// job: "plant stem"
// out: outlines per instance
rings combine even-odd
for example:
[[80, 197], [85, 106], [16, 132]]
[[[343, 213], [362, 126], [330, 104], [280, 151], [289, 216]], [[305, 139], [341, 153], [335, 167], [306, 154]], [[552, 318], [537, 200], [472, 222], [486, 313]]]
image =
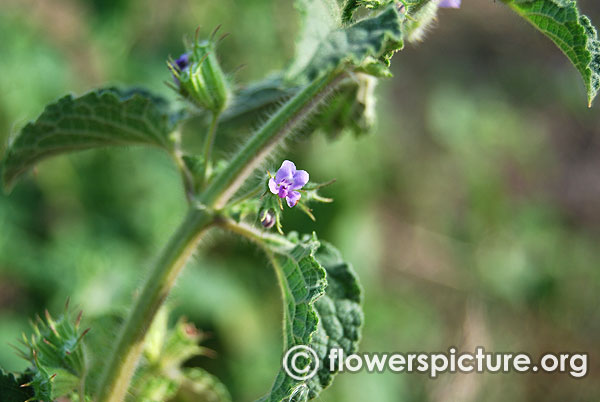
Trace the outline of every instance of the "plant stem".
[[232, 219], [221, 217], [217, 217], [215, 220], [215, 224], [250, 240], [265, 248], [267, 244], [277, 247], [288, 248], [293, 248], [294, 244], [282, 236], [276, 235], [259, 229], [243, 222], [236, 222]]
[[178, 275], [196, 248], [202, 234], [213, 224], [213, 217], [205, 211], [193, 209], [188, 212], [185, 219], [167, 245], [140, 293], [131, 312], [124, 325], [116, 346], [106, 366], [98, 392], [96, 402], [123, 402], [129, 388], [129, 384], [142, 351], [145, 335], [155, 316], [157, 311], [168, 295]]
[[237, 153], [223, 172], [213, 179], [200, 198], [201, 203], [218, 209], [222, 208], [235, 193], [248, 177], [264, 160], [278, 143], [289, 134], [301, 123], [310, 116], [342, 80], [346, 77], [345, 73], [336, 72], [326, 75], [315, 80], [295, 95], [276, 112], [249, 140], [241, 150]]
[[220, 112], [213, 112], [211, 121], [208, 132], [205, 138], [203, 150], [204, 162], [204, 170], [202, 174], [202, 188], [206, 184], [208, 175], [210, 171], [211, 156], [214, 140], [216, 134]]
[[189, 204], [192, 202], [195, 193], [194, 184], [194, 179], [190, 171], [183, 160], [183, 156], [181, 151], [177, 151], [172, 154], [172, 156], [180, 172], [186, 198]]

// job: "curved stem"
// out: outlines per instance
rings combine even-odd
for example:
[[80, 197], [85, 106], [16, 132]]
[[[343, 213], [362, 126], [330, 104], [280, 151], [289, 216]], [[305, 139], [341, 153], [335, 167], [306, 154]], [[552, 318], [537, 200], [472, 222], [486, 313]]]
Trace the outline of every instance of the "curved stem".
[[[199, 199], [200, 204], [210, 207], [206, 209], [192, 209], [166, 247], [147, 280], [131, 312], [124, 325], [116, 346], [108, 362], [99, 387], [96, 402], [122, 402], [128, 391], [129, 384], [142, 351], [145, 335], [157, 312], [172, 288], [178, 275], [196, 247], [204, 231], [215, 223], [215, 219], [209, 212], [213, 208], [222, 208], [253, 171], [269, 154], [279, 141], [291, 133], [300, 124], [314, 113], [322, 102], [345, 77], [345, 73], [337, 72], [318, 78], [294, 96], [275, 113], [262, 128], [257, 131], [233, 159], [225, 170], [212, 180]], [[205, 151], [211, 149], [217, 121], [213, 121], [207, 140]], [[263, 235], [264, 240], [272, 240], [283, 246], [280, 239], [272, 239]], [[240, 226], [240, 233], [248, 228]]]
[[259, 229], [243, 222], [236, 222], [232, 219], [221, 217], [217, 217], [215, 220], [215, 224], [221, 227], [248, 239], [256, 243], [265, 249], [267, 243], [273, 246], [285, 248], [290, 248], [294, 247], [294, 244], [282, 236], [276, 235]]
[[132, 310], [123, 327], [116, 346], [106, 366], [98, 392], [96, 402], [122, 402], [128, 391], [129, 384], [142, 351], [145, 335], [155, 316], [157, 311], [164, 301], [172, 288], [178, 275], [196, 248], [201, 236], [213, 223], [213, 217], [204, 210], [190, 210], [185, 219], [164, 250], [139, 295]]

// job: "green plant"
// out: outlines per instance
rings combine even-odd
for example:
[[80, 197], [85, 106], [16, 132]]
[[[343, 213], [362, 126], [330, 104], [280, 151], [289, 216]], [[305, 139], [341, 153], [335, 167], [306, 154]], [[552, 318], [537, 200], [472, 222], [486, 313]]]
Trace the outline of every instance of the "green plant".
[[[178, 400], [182, 393], [199, 394], [197, 387], [209, 375], [181, 368], [182, 359], [203, 352], [194, 346], [200, 340], [195, 335], [176, 337], [187, 332], [180, 323], [169, 335], [160, 310], [179, 274], [206, 232], [218, 226], [249, 239], [262, 248], [276, 270], [284, 301], [284, 350], [300, 345], [312, 345], [322, 361], [331, 347], [341, 346], [349, 353], [356, 350], [363, 318], [360, 308], [361, 292], [356, 275], [334, 247], [312, 235], [282, 234], [283, 198], [290, 207], [299, 207], [313, 218], [309, 203], [328, 201], [317, 192], [324, 185], [308, 181], [308, 176], [296, 179], [297, 170], [287, 170], [283, 164], [276, 176], [266, 172], [257, 183], [252, 174], [277, 155], [279, 145], [296, 133], [322, 129], [333, 134], [346, 129], [360, 134], [373, 126], [373, 87], [378, 79], [390, 77], [389, 65], [393, 54], [403, 48], [404, 40], [417, 41], [435, 18], [440, 3], [433, 0], [413, 1], [371, 1], [297, 0], [297, 5], [303, 19], [295, 56], [287, 68], [243, 89], [236, 88], [217, 62], [215, 34], [207, 42], [196, 38], [182, 57], [168, 62], [174, 88], [188, 104], [183, 110], [142, 90], [101, 89], [79, 97], [68, 96], [49, 106], [36, 121], [25, 126], [6, 151], [2, 173], [5, 184], [9, 189], [28, 169], [46, 157], [72, 151], [118, 145], [150, 145], [167, 151], [181, 173], [182, 185], [190, 205], [188, 214], [164, 250], [140, 291], [122, 327], [114, 352], [101, 361], [103, 374], [94, 380], [88, 377], [82, 336], [66, 317], [55, 321], [49, 318], [43, 329], [36, 329], [25, 356], [31, 363], [31, 369], [21, 376], [2, 375], [1, 391], [19, 398], [50, 400], [65, 396], [75, 400], [122, 401], [129, 392], [141, 400]], [[575, 1], [561, 0], [507, 1], [503, 1], [555, 42], [573, 63], [584, 79], [590, 106], [600, 87], [600, 43], [588, 18], [579, 14]], [[266, 105], [276, 108], [266, 122], [252, 134], [230, 161], [212, 161], [212, 147], [221, 126], [242, 127], [245, 119], [262, 114]], [[331, 383], [334, 374], [322, 368], [311, 380], [296, 380], [280, 370], [264, 401], [301, 400], [312, 399]], [[202, 154], [191, 154], [182, 145], [179, 129], [192, 116], [206, 119]], [[61, 351], [69, 339], [69, 356], [50, 354], [51, 345]], [[226, 392], [215, 391], [216, 398], [227, 399]], [[276, 226], [279, 234], [262, 230]], [[136, 366], [143, 355], [145, 360], [136, 372]], [[76, 358], [76, 365], [67, 361]]]

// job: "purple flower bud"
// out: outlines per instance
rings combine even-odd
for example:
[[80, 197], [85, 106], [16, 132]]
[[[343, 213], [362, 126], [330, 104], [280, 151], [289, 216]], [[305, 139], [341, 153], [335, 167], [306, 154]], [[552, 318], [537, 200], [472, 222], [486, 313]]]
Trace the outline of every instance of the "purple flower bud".
[[439, 5], [439, 7], [444, 8], [460, 8], [461, 4], [461, 0], [440, 0]]
[[180, 71], [182, 71], [189, 67], [190, 63], [190, 54], [191, 53], [187, 52], [183, 54], [180, 57], [175, 60], [175, 64], [176, 64]]
[[261, 223], [264, 228], [268, 229], [272, 228], [275, 224], [276, 222], [276, 218], [275, 214], [273, 210], [269, 209], [262, 214]]
[[289, 207], [294, 207], [302, 196], [299, 191], [309, 180], [309, 174], [303, 170], [297, 170], [295, 164], [289, 160], [285, 160], [276, 174], [275, 178], [271, 178], [268, 183], [270, 191], [281, 198], [285, 198]]

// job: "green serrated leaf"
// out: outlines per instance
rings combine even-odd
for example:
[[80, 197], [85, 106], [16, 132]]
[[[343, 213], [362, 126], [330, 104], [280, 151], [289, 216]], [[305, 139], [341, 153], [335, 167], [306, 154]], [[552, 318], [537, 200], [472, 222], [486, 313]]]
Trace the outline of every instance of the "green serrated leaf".
[[586, 16], [580, 14], [575, 0], [502, 0], [509, 6], [549, 38], [558, 46], [574, 65], [580, 73], [587, 89], [588, 101], [590, 107], [600, 88], [600, 45], [596, 30]]
[[0, 368], [0, 402], [23, 402], [33, 397], [34, 396], [33, 391], [30, 387], [21, 387], [21, 385], [28, 383], [29, 379], [25, 377], [17, 379], [13, 374], [6, 373]]
[[271, 258], [282, 288], [284, 304], [284, 352], [297, 345], [306, 345], [315, 350], [320, 360], [317, 375], [308, 381], [302, 381], [291, 378], [283, 369], [279, 372], [270, 393], [259, 401], [267, 402], [303, 401], [317, 397], [323, 389], [330, 385], [335, 373], [329, 371], [329, 364], [326, 360], [331, 348], [343, 348], [347, 355], [356, 351], [363, 319], [361, 307], [361, 291], [356, 275], [349, 264], [343, 261], [339, 252], [330, 244], [318, 242], [315, 235], [299, 240], [293, 232], [288, 238], [292, 245], [283, 248], [279, 245], [286, 242], [282, 236], [278, 246], [273, 245]]
[[159, 98], [150, 96], [146, 93], [139, 91], [122, 92], [112, 88], [91, 92], [80, 97], [66, 96], [47, 107], [35, 122], [27, 124], [9, 145], [4, 161], [3, 178], [6, 187], [10, 188], [19, 177], [35, 164], [50, 156], [75, 151], [107, 146], [144, 144], [168, 149], [172, 147], [169, 137], [173, 123], [166, 109], [166, 103]]
[[361, 306], [362, 300], [362, 290], [359, 284], [358, 278], [351, 265], [344, 261], [339, 251], [330, 244], [323, 242], [314, 257], [326, 270], [328, 283], [325, 295], [318, 299], [315, 304], [319, 318], [318, 328], [312, 339], [311, 347], [315, 350], [322, 362], [316, 376], [308, 382], [309, 390], [309, 399], [315, 398], [322, 390], [330, 385], [333, 380], [335, 373], [330, 371], [330, 365], [327, 358], [331, 349], [336, 348], [342, 348], [346, 356], [355, 353], [357, 350], [364, 318]]
[[[287, 73], [289, 78], [295, 80], [305, 79], [310, 80], [325, 72], [336, 68], [345, 62], [349, 63], [358, 67], [369, 58], [386, 61], [393, 52], [402, 48], [401, 20], [395, 5], [391, 5], [373, 17], [366, 18], [356, 23], [342, 28], [340, 20], [338, 28], [331, 30], [325, 35], [321, 32], [319, 36], [320, 40], [313, 38], [310, 47], [314, 51], [303, 50], [302, 62], [293, 64], [293, 68]], [[303, 49], [309, 48], [305, 45]]]
[[[318, 316], [314, 306], [315, 301], [324, 294], [326, 285], [326, 271], [317, 261], [314, 255], [320, 244], [316, 239], [312, 238], [295, 244], [291, 248], [274, 248], [273, 252], [267, 251], [274, 266], [281, 288], [284, 305], [284, 318], [283, 322], [284, 342], [284, 351], [298, 345], [310, 345], [313, 333], [317, 332], [318, 324]], [[263, 402], [278, 402], [289, 399], [294, 392], [303, 382], [289, 377], [282, 368], [277, 375], [270, 393], [259, 400]]]

